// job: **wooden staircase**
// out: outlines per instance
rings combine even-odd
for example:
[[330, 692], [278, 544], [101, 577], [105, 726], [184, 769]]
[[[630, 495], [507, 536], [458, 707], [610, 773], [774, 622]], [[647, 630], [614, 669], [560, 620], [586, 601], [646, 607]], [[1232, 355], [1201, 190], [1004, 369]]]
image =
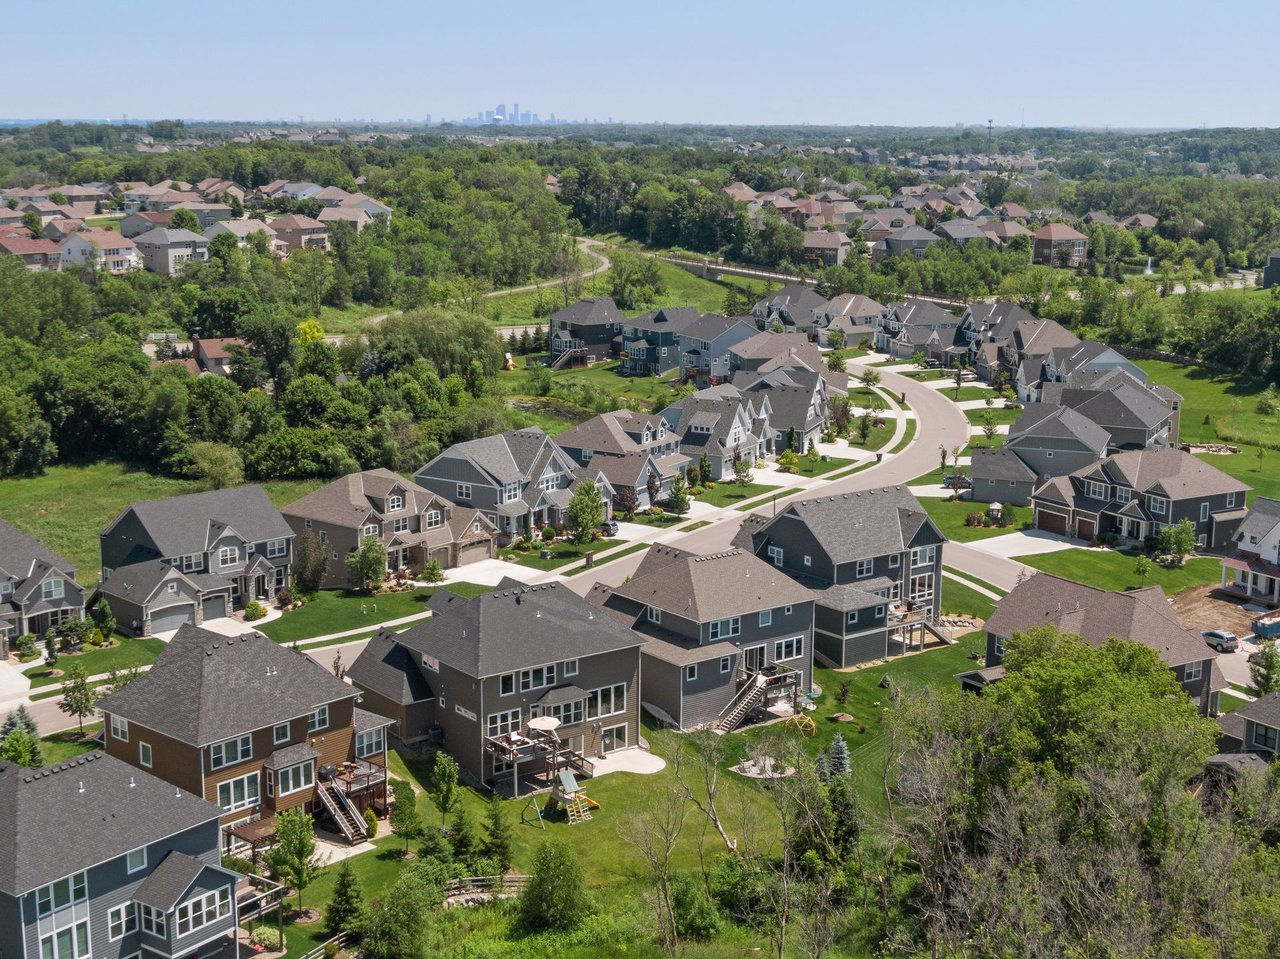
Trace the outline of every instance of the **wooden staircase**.
[[756, 672], [712, 726], [716, 732], [731, 732], [752, 709], [761, 701], [767, 680], [763, 674]]
[[345, 838], [353, 845], [366, 839], [367, 835], [366, 825], [363, 818], [347, 796], [331, 781], [321, 781], [319, 785], [318, 793], [322, 804]]
[[592, 816], [588, 805], [584, 799], [579, 796], [575, 796], [566, 800], [565, 807], [569, 825], [591, 820]]

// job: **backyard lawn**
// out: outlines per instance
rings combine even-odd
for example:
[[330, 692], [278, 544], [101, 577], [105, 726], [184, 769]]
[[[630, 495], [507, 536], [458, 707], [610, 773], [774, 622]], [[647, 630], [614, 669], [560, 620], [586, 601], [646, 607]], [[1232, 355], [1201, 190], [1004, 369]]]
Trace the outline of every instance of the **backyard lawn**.
[[718, 482], [714, 488], [706, 488], [694, 498], [699, 502], [718, 507], [736, 505], [744, 501], [781, 489], [779, 487], [755, 483], [749, 483], [744, 485], [728, 480]]
[[[615, 400], [637, 412], [650, 413], [659, 402], [665, 406], [678, 399], [669, 377], [665, 380], [654, 377], [626, 377], [617, 372], [620, 364], [617, 360], [584, 368], [552, 371], [553, 385], [570, 389], [590, 388], [586, 393], [595, 392]], [[529, 373], [525, 365], [531, 360], [538, 362], [535, 356], [516, 357], [517, 370], [499, 371], [498, 378], [514, 401], [513, 406], [526, 411], [525, 398], [536, 402], [545, 398], [530, 395]]]
[[966, 614], [985, 620], [989, 618], [994, 610], [995, 601], [971, 588], [945, 576], [942, 581], [941, 598], [941, 610], [943, 614]]
[[1019, 408], [1015, 409], [1002, 406], [995, 406], [968, 410], [964, 411], [967, 418], [976, 426], [983, 425], [986, 414], [991, 413], [993, 422], [999, 425], [1012, 425], [1021, 417], [1023, 410]]
[[396, 311], [391, 307], [366, 304], [353, 304], [341, 309], [330, 306], [322, 306], [320, 316], [315, 318], [320, 324], [325, 333], [331, 335], [347, 335], [359, 333], [366, 320], [371, 316], [380, 315]]
[[552, 553], [551, 559], [543, 559], [539, 553], [543, 547], [539, 544], [533, 550], [523, 552], [510, 547], [501, 550], [501, 557], [524, 567], [546, 571], [554, 570], [573, 562], [584, 560], [588, 552], [599, 552], [620, 544], [625, 541], [616, 539], [597, 539], [583, 546], [564, 540], [554, 542], [549, 548]]
[[1007, 437], [1003, 434], [995, 434], [990, 440], [984, 435], [974, 437], [971, 443], [963, 449], [961, 455], [972, 457], [974, 450], [977, 449], [1000, 448], [1004, 443]]
[[82, 754], [100, 748], [96, 738], [102, 729], [102, 722], [85, 723], [83, 737], [77, 728], [42, 737], [40, 741], [41, 754], [46, 766], [64, 762]]
[[1088, 585], [1110, 590], [1120, 591], [1141, 586], [1160, 585], [1169, 596], [1188, 588], [1219, 582], [1221, 575], [1221, 566], [1218, 558], [1202, 557], [1188, 559], [1182, 568], [1172, 569], [1153, 563], [1150, 574], [1144, 583], [1140, 583], [1135, 573], [1136, 555], [1112, 550], [1073, 548], [1056, 552], [1031, 556], [1013, 557], [1017, 561], [1055, 575]]
[[952, 541], [967, 542], [1012, 533], [1019, 529], [1022, 520], [1030, 517], [1030, 510], [1016, 510], [1013, 515], [1014, 524], [998, 527], [964, 526], [965, 517], [973, 513], [985, 513], [989, 504], [972, 502], [968, 500], [950, 501], [935, 496], [922, 496], [917, 499], [946, 536]]
[[[341, 590], [322, 590], [300, 609], [285, 613], [279, 618], [256, 628], [277, 643], [290, 643], [354, 629], [425, 612], [425, 604], [433, 591], [430, 587], [372, 596]], [[444, 585], [440, 588], [465, 596], [477, 595], [486, 591], [488, 587], [464, 582]]]
[[[70, 465], [50, 467], [42, 477], [0, 479], [0, 518], [39, 540], [78, 568], [77, 579], [83, 583], [94, 583], [100, 565], [99, 534], [132, 502], [199, 491], [206, 488], [199, 482], [154, 475], [121, 463], [103, 462], [85, 466]], [[277, 507], [291, 502], [323, 485], [323, 480], [262, 483]]]
[[[162, 640], [147, 638], [118, 638], [118, 645], [103, 649], [94, 649], [87, 647], [85, 652], [78, 654], [60, 654], [56, 668], [64, 671], [73, 663], [83, 665], [89, 676], [101, 675], [116, 669], [123, 669], [152, 663], [166, 644]], [[24, 674], [31, 677], [31, 687], [36, 688], [59, 683], [62, 678], [47, 675], [49, 668], [41, 663], [24, 669]]]
[[958, 394], [953, 385], [944, 389], [939, 388], [938, 393], [955, 402], [992, 398], [995, 402], [999, 402], [999, 396], [990, 388], [969, 384], [965, 384], [960, 387]]

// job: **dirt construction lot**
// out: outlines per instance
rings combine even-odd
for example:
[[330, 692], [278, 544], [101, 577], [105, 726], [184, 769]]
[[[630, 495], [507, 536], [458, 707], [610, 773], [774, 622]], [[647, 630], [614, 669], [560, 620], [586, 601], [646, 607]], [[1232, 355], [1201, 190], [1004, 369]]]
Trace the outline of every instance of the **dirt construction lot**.
[[1187, 628], [1199, 631], [1214, 629], [1226, 630], [1242, 638], [1251, 634], [1254, 614], [1241, 609], [1244, 600], [1224, 594], [1215, 586], [1204, 586], [1182, 591], [1173, 597], [1173, 605], [1182, 622]]

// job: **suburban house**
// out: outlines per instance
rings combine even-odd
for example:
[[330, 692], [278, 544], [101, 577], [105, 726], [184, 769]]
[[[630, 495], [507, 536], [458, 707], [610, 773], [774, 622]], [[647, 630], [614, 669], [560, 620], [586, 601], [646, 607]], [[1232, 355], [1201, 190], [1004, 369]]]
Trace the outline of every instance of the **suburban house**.
[[32, 770], [10, 762], [0, 765], [0, 794], [6, 811], [8, 839], [0, 856], [0, 948], [6, 956], [69, 959], [140, 957], [219, 956], [233, 941], [239, 919], [235, 888], [242, 877], [222, 866], [218, 838], [218, 808], [203, 799], [98, 751], [59, 763]]
[[643, 640], [560, 583], [527, 586], [506, 578], [491, 591], [469, 599], [438, 589], [428, 602], [433, 616], [399, 633], [384, 632], [374, 637], [346, 673], [367, 705], [395, 719], [398, 739], [409, 744], [429, 740], [456, 759], [467, 780], [518, 794], [522, 783], [534, 778], [544, 785], [563, 771], [591, 776], [594, 758], [639, 745], [640, 650]]
[[200, 229], [203, 231], [216, 222], [230, 221], [232, 217], [232, 210], [227, 204], [197, 200], [185, 200], [174, 205], [172, 210], [183, 209], [187, 210], [196, 216]]
[[574, 486], [579, 482], [595, 482], [601, 491], [606, 519], [610, 514], [614, 491], [598, 469], [581, 467], [542, 430], [534, 427], [453, 444], [414, 473], [414, 482], [465, 509], [478, 509], [506, 540], [525, 532], [528, 525], [562, 527]]
[[805, 259], [816, 266], [831, 266], [843, 264], [852, 247], [852, 241], [845, 233], [825, 230], [809, 230], [804, 233], [802, 252]]
[[1028, 505], [1041, 477], [1012, 450], [1002, 447], [992, 448], [974, 447], [971, 456], [971, 501], [1005, 505]]
[[764, 395], [768, 400], [771, 426], [775, 437], [774, 449], [778, 452], [789, 448], [802, 455], [813, 447], [827, 428], [830, 412], [828, 383], [820, 372], [797, 366], [779, 368], [763, 373], [738, 370], [730, 382], [745, 394]]
[[274, 229], [264, 221], [250, 218], [215, 222], [202, 232], [206, 240], [211, 240], [221, 233], [230, 233], [236, 237], [236, 246], [242, 248], [249, 246], [251, 236], [260, 233], [266, 237], [268, 246], [272, 252], [282, 255], [287, 252], [287, 245], [277, 237]]
[[766, 331], [730, 347], [730, 365], [735, 377], [741, 373], [765, 374], [780, 370], [801, 369], [816, 372], [825, 380], [829, 389], [838, 393], [848, 393], [848, 374], [842, 370], [834, 371], [828, 369], [825, 356], [819, 347], [804, 334], [795, 332], [779, 334]]
[[193, 356], [202, 371], [221, 376], [230, 376], [234, 358], [229, 347], [237, 346], [247, 349], [247, 345], [243, 340], [236, 338], [205, 338], [193, 337], [192, 342]]
[[1089, 540], [1106, 535], [1140, 543], [1159, 532], [1160, 528], [1187, 519], [1194, 525], [1198, 546], [1216, 549], [1232, 544], [1245, 513], [1245, 497], [1250, 487], [1179, 448], [1120, 452], [1064, 476], [1053, 477], [1039, 486], [1031, 499], [1037, 528]]
[[323, 208], [317, 215], [317, 221], [325, 225], [326, 229], [331, 229], [334, 223], [343, 222], [348, 224], [358, 233], [373, 222], [373, 218], [364, 210], [357, 207], [337, 206]]
[[68, 236], [84, 228], [84, 221], [79, 219], [59, 218], [53, 220], [46, 224], [40, 233], [41, 237], [51, 240], [59, 244]]
[[611, 297], [600, 297], [581, 300], [550, 315], [551, 333], [549, 352], [552, 367], [558, 367], [576, 361], [590, 363], [605, 359], [620, 352], [622, 326], [626, 321]]
[[962, 249], [970, 243], [976, 242], [979, 246], [988, 245], [993, 241], [977, 222], [967, 219], [954, 219], [939, 224], [936, 228], [937, 234], [949, 241], [958, 248]]
[[1261, 757], [1268, 762], [1273, 761], [1280, 750], [1280, 691], [1274, 691], [1217, 718], [1223, 733], [1218, 744], [1224, 753], [1246, 753]]
[[770, 424], [770, 409], [767, 395], [748, 396], [732, 385], [722, 384], [686, 396], [660, 413], [669, 430], [680, 437], [680, 452], [696, 463], [707, 457], [711, 480], [717, 481], [734, 476], [734, 461], [741, 457], [750, 464], [774, 450], [775, 432]]
[[848, 346], [857, 346], [864, 337], [874, 342], [875, 331], [888, 316], [889, 308], [863, 295], [846, 293], [837, 296], [813, 310], [812, 339], [819, 339], [838, 331]]
[[963, 330], [961, 319], [929, 300], [910, 298], [902, 302], [890, 304], [888, 316], [876, 335], [876, 349], [896, 357], [909, 359], [918, 353], [939, 364], [948, 365], [967, 358], [968, 342]]
[[802, 500], [791, 504], [773, 517], [749, 515], [734, 538], [734, 545], [747, 549], [815, 591], [814, 656], [825, 664], [840, 668], [922, 647], [940, 614], [944, 536], [907, 488], [899, 486]]
[[294, 533], [260, 486], [250, 485], [134, 503], [125, 509], [100, 536], [102, 578], [99, 591], [105, 596], [120, 627], [144, 636], [223, 616], [252, 600], [267, 601], [288, 584]]
[[783, 332], [807, 332], [812, 325], [814, 311], [826, 303], [809, 285], [793, 283], [755, 303], [751, 312], [759, 330], [768, 330], [776, 323], [781, 325]]
[[31, 272], [58, 272], [61, 268], [61, 252], [59, 246], [51, 240], [42, 237], [36, 238], [21, 236], [0, 236], [0, 253], [19, 257]]
[[731, 374], [733, 358], [731, 352], [733, 347], [758, 335], [753, 317], [727, 317], [707, 313], [688, 326], [680, 335], [682, 378], [685, 382], [694, 382], [699, 389], [725, 382]]
[[923, 257], [925, 253], [930, 247], [942, 242], [942, 238], [924, 227], [915, 224], [911, 224], [886, 236], [875, 244], [872, 252], [873, 260], [889, 256], [911, 255], [918, 259]]
[[1258, 600], [1280, 607], [1280, 500], [1259, 496], [1253, 502], [1235, 534], [1233, 551], [1222, 558], [1222, 589], [1241, 595], [1253, 601]]
[[368, 536], [377, 537], [387, 548], [388, 572], [404, 571], [417, 576], [432, 559], [444, 570], [497, 556], [496, 527], [477, 510], [461, 508], [389, 470], [379, 468], [346, 475], [288, 505], [280, 512], [296, 536], [316, 535], [329, 557], [320, 586], [335, 589], [350, 585], [345, 561]]
[[1106, 456], [1110, 445], [1110, 437], [1107, 431], [1085, 416], [1068, 407], [1041, 403], [1026, 406], [1020, 417], [1010, 428], [1004, 447], [1018, 455], [1040, 478], [1062, 476], [1098, 462]]
[[208, 261], [207, 238], [188, 230], [158, 227], [134, 237], [134, 242], [147, 269], [166, 276], [177, 275], [191, 260]]
[[1115, 450], [1153, 448], [1170, 445], [1176, 438], [1172, 433], [1173, 410], [1154, 392], [1122, 370], [1108, 371], [1104, 387], [1081, 388], [1057, 383], [1045, 383], [1041, 389], [1041, 405], [1058, 405], [1062, 408], [1073, 410], [1108, 432], [1110, 449]]
[[624, 320], [621, 341], [623, 360], [621, 371], [624, 375], [661, 376], [679, 369], [682, 361], [681, 334], [702, 316], [695, 307], [673, 307], [650, 312], [634, 318]]
[[289, 214], [272, 219], [269, 224], [274, 231], [277, 239], [283, 243], [289, 252], [304, 248], [327, 250], [329, 246], [328, 230], [325, 224], [310, 217], [298, 214]]
[[181, 628], [144, 675], [100, 700], [107, 754], [191, 792], [220, 807], [221, 845], [226, 854], [254, 847], [273, 836], [276, 816], [287, 809], [302, 807], [352, 843], [366, 839], [364, 809], [386, 810], [386, 732], [393, 720], [359, 709], [360, 690], [339, 679], [309, 655], [276, 643], [256, 631], [230, 637], [189, 625]]
[[1016, 220], [1007, 220], [993, 219], [984, 221], [979, 226], [995, 246], [1000, 247], [1007, 246], [1012, 239], [1021, 236], [1032, 237], [1032, 232]]
[[1044, 359], [1043, 378], [1046, 382], [1055, 382], [1076, 386], [1084, 379], [1115, 370], [1127, 372], [1138, 384], [1145, 385], [1147, 375], [1141, 368], [1127, 359], [1114, 347], [1095, 341], [1086, 340], [1069, 347], [1061, 347], [1051, 350]]
[[70, 620], [84, 619], [85, 589], [75, 581], [76, 567], [32, 538], [0, 519], [0, 650], [7, 652], [15, 638], [28, 634], [41, 635], [48, 629]]
[[1087, 255], [1087, 236], [1063, 223], [1048, 223], [1036, 230], [1032, 237], [1032, 264], [1069, 268], [1077, 268], [1084, 265]]
[[125, 273], [142, 266], [142, 260], [133, 241], [114, 231], [104, 230], [85, 230], [70, 234], [59, 243], [62, 268], [90, 265], [100, 266], [113, 274]]
[[1018, 305], [1007, 301], [999, 301], [992, 303], [979, 302], [968, 304], [961, 318], [961, 331], [970, 348], [969, 364], [982, 379], [988, 382], [994, 382], [1002, 370], [1009, 372], [1009, 366], [1002, 364], [1002, 349], [1009, 345], [1020, 322], [1025, 321], [1035, 322], [1035, 318]]
[[157, 228], [168, 227], [171, 221], [172, 214], [168, 212], [150, 211], [139, 211], [127, 215], [119, 221], [119, 229], [122, 236], [128, 238], [134, 238]]
[[658, 504], [649, 502], [648, 479], [651, 473], [656, 477], [659, 489], [659, 501], [666, 500], [676, 477], [684, 474], [691, 462], [690, 457], [680, 452], [681, 436], [668, 428], [666, 421], [659, 415], [638, 414], [625, 409], [598, 415], [557, 436], [556, 445], [583, 467], [599, 470], [607, 479], [616, 496], [627, 489], [634, 494], [639, 508], [645, 509]]
[[652, 546], [629, 581], [617, 587], [595, 584], [588, 597], [641, 641], [641, 702], [652, 715], [682, 730], [710, 727], [729, 732], [755, 710], [770, 717], [801, 712], [812, 682], [813, 596], [807, 589], [742, 548], [704, 556], [667, 546]]
[[1062, 633], [1078, 635], [1090, 646], [1101, 647], [1110, 638], [1130, 640], [1155, 650], [1176, 675], [1184, 690], [1204, 714], [1217, 713], [1218, 693], [1229, 685], [1216, 662], [1217, 658], [1198, 631], [1184, 627], [1160, 586], [1120, 592], [1088, 586], [1038, 571], [1026, 579], [996, 603], [995, 611], [985, 624], [986, 639], [985, 667], [959, 676], [963, 687], [977, 691], [1003, 677], [1005, 649], [1013, 634], [1045, 626], [1054, 626]]

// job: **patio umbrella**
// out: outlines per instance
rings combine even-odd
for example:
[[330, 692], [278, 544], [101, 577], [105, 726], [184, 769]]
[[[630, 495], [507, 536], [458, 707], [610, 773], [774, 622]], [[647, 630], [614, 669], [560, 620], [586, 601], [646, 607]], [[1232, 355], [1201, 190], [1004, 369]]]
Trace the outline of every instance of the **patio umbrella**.
[[530, 718], [527, 724], [530, 729], [535, 729], [550, 732], [556, 730], [561, 723], [559, 719], [548, 715]]

